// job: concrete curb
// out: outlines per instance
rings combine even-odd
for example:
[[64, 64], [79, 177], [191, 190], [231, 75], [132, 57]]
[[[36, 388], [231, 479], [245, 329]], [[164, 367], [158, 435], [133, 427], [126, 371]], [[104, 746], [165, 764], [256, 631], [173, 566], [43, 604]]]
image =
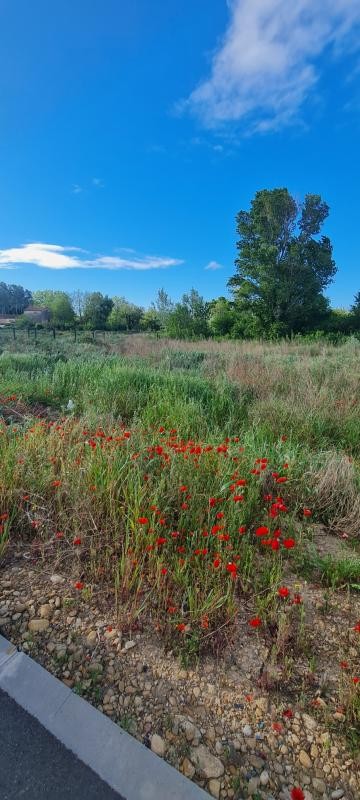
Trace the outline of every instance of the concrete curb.
[[117, 725], [68, 688], [25, 654], [19, 651], [0, 635], [0, 687], [24, 709], [34, 717], [69, 750], [88, 766], [106, 783], [128, 800], [209, 800], [209, 795], [124, 731]]

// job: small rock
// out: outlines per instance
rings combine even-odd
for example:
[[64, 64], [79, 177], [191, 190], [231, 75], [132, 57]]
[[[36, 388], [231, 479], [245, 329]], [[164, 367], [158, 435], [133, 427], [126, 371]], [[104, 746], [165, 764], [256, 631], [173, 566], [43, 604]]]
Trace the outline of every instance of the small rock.
[[270, 778], [269, 773], [265, 770], [263, 770], [260, 775], [260, 783], [263, 787], [264, 786], [268, 785]]
[[331, 800], [341, 800], [341, 799], [344, 795], [344, 791], [341, 789], [335, 789], [331, 794]]
[[211, 779], [209, 782], [208, 788], [211, 795], [218, 800], [220, 796], [220, 791], [221, 785], [219, 780], [215, 779]]
[[191, 761], [195, 764], [197, 769], [206, 779], [218, 778], [224, 774], [224, 766], [221, 761], [210, 752], [207, 747], [203, 745], [200, 745], [196, 748], [192, 748], [191, 753]]
[[299, 760], [302, 766], [303, 766], [307, 769], [311, 769], [312, 764], [311, 760], [308, 754], [303, 750], [301, 750], [299, 756]]
[[325, 791], [326, 793], [326, 786], [323, 780], [315, 777], [312, 781], [312, 785], [315, 791], [319, 793], [320, 794], [324, 794]]
[[192, 763], [189, 759], [185, 757], [182, 763], [182, 771], [186, 778], [192, 779], [195, 773], [195, 768]]
[[151, 738], [150, 746], [152, 751], [153, 752], [160, 757], [163, 757], [165, 753], [165, 743], [163, 739], [157, 734], [153, 734]]
[[249, 782], [247, 787], [248, 795], [251, 796], [257, 793], [257, 792], [259, 785], [259, 778], [257, 777], [252, 777]]
[[242, 732], [245, 737], [251, 737], [253, 732], [251, 726], [247, 724], [242, 728]]
[[50, 579], [51, 583], [56, 584], [54, 585], [59, 584], [64, 582], [64, 578], [61, 576], [57, 574], [54, 574], [50, 576]]
[[39, 610], [40, 618], [44, 619], [48, 619], [51, 617], [52, 611], [50, 604], [43, 604], [45, 605], [41, 605]]
[[132, 640], [128, 640], [130, 641], [125, 642], [123, 649], [125, 651], [127, 651], [135, 647], [136, 646], [136, 642]]
[[28, 629], [33, 633], [37, 633], [44, 632], [49, 626], [49, 621], [46, 619], [32, 619], [28, 624]]
[[93, 630], [89, 632], [89, 633], [86, 637], [86, 645], [89, 647], [95, 647], [97, 643], [98, 639], [96, 630]]

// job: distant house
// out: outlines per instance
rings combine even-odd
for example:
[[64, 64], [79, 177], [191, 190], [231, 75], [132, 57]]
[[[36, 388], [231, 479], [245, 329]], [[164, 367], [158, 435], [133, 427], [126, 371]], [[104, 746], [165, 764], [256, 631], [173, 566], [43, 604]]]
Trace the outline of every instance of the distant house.
[[51, 315], [50, 311], [47, 307], [35, 306], [31, 305], [26, 308], [24, 312], [24, 316], [28, 318], [29, 322], [36, 323], [45, 323], [50, 321]]
[[7, 315], [0, 315], [0, 328], [2, 328], [14, 324], [16, 320], [16, 317], [11, 317]]

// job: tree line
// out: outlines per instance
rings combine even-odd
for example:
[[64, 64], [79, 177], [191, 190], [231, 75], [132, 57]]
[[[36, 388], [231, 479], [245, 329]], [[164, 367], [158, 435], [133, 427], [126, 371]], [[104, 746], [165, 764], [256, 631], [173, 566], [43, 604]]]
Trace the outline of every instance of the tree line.
[[258, 191], [252, 201], [249, 209], [240, 211], [236, 217], [237, 243], [237, 257], [235, 261], [235, 272], [228, 282], [231, 298], [220, 297], [208, 302], [194, 289], [184, 294], [179, 302], [173, 302], [165, 290], [160, 289], [155, 300], [148, 309], [135, 305], [123, 297], [109, 297], [99, 292], [86, 293], [79, 291], [71, 293], [47, 290], [31, 293], [19, 286], [0, 284], [0, 314], [19, 315], [19, 324], [29, 324], [29, 319], [22, 314], [30, 304], [48, 309], [50, 313], [50, 325], [64, 327], [76, 324], [88, 329], [123, 331], [145, 331], [162, 332], [173, 338], [225, 337], [234, 338], [271, 338], [316, 332], [349, 334], [360, 333], [360, 292], [356, 293], [351, 310], [331, 308], [324, 293], [337, 272], [331, 240], [320, 232], [329, 212], [329, 207], [318, 194], [307, 194], [301, 203], [295, 200], [286, 188]]

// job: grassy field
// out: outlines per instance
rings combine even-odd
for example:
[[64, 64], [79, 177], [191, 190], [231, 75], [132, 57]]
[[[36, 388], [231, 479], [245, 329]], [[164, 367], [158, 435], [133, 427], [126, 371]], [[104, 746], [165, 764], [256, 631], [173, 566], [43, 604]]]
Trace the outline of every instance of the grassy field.
[[[230, 640], [241, 614], [251, 628], [296, 631], [300, 647], [303, 613], [302, 597], [289, 586], [295, 575], [355, 593], [360, 590], [360, 497], [359, 493], [360, 425], [359, 401], [360, 343], [353, 340], [336, 347], [319, 342], [245, 343], [182, 343], [141, 336], [88, 336], [74, 343], [72, 335], [39, 334], [37, 342], [22, 331], [14, 341], [8, 332], [1, 331], [0, 384], [1, 533], [0, 550], [4, 558], [12, 543], [33, 541], [45, 559], [52, 559], [66, 568], [76, 590], [85, 597], [98, 585], [110, 586], [118, 614], [127, 625], [150, 623], [184, 653], [197, 655], [210, 647], [217, 649]], [[349, 700], [354, 717], [359, 714], [359, 694], [353, 685]], [[325, 531], [328, 545], [320, 552], [315, 542], [318, 530]]]

